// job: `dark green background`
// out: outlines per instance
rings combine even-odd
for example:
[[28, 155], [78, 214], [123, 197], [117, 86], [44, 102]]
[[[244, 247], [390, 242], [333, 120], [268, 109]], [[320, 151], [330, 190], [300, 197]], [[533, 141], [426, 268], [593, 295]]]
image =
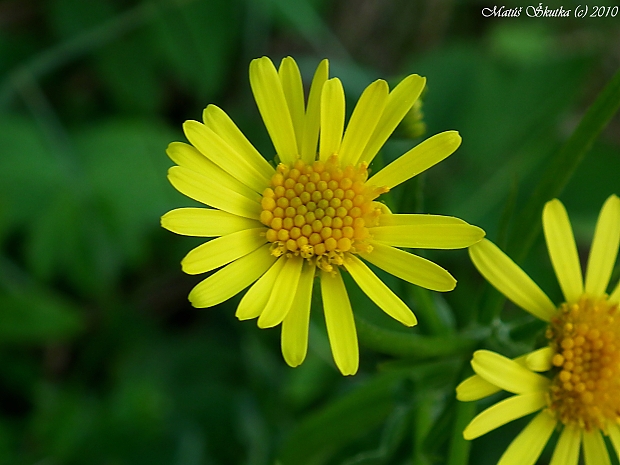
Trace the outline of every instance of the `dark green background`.
[[[194, 205], [167, 184], [167, 143], [184, 139], [180, 126], [185, 119], [200, 119], [203, 107], [212, 102], [225, 109], [268, 159], [274, 153], [250, 92], [247, 68], [252, 58], [268, 54], [276, 63], [289, 54], [297, 60], [307, 83], [321, 58], [330, 58], [330, 74], [344, 81], [349, 113], [363, 88], [380, 76], [394, 85], [405, 75], [416, 72], [428, 78], [423, 109], [428, 136], [451, 128], [460, 131], [464, 142], [454, 156], [393, 191], [387, 199], [395, 211], [455, 215], [484, 228], [489, 238], [506, 247], [519, 242], [519, 218], [550, 159], [566, 141], [591, 103], [620, 66], [620, 14], [613, 18], [486, 18], [480, 12], [489, 3], [476, 1], [339, 0], [0, 0], [0, 465], [182, 465], [233, 464], [264, 465], [493, 464], [524, 422], [516, 422], [474, 442], [471, 452], [459, 433], [476, 406], [454, 402], [454, 386], [467, 373], [472, 349], [486, 346], [513, 357], [542, 342], [539, 323], [510, 305], [492, 324], [478, 316], [483, 308], [501, 308], [497, 293], [489, 290], [462, 251], [422, 253], [449, 269], [460, 283], [454, 292], [444, 295], [423, 291], [390, 277], [381, 275], [417, 312], [421, 325], [408, 331], [384, 315], [353, 285], [349, 286], [360, 332], [361, 368], [354, 378], [343, 378], [334, 367], [319, 306], [313, 311], [309, 355], [301, 368], [289, 369], [279, 353], [279, 329], [258, 330], [253, 321], [239, 323], [233, 315], [239, 296], [212, 309], [192, 309], [187, 300], [188, 291], [203, 277], [182, 275], [179, 261], [200, 240], [173, 235], [159, 227], [159, 217], [172, 208]], [[585, 261], [598, 210], [610, 193], [620, 194], [620, 119], [614, 118], [596, 142], [560, 196], [567, 208]], [[524, 267], [556, 303], [561, 297], [540, 236], [524, 261]], [[374, 169], [418, 143], [403, 126], [385, 148]], [[576, 1], [547, 2], [548, 7], [576, 8]], [[538, 462], [548, 464], [550, 448]], [[529, 4], [508, 1], [506, 7]]]

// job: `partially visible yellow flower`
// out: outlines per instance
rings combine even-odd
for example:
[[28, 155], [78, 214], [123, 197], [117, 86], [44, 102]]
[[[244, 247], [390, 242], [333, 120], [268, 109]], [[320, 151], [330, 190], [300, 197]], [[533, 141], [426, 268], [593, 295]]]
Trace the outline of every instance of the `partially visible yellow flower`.
[[221, 268], [192, 289], [189, 298], [194, 307], [209, 307], [219, 304], [253, 284], [239, 303], [236, 315], [240, 320], [258, 318], [258, 327], [267, 328], [282, 324], [282, 353], [288, 365], [299, 366], [306, 356], [311, 298], [315, 275], [319, 275], [327, 330], [336, 365], [344, 375], [355, 374], [358, 368], [358, 346], [353, 314], [341, 273], [346, 270], [362, 289], [386, 313], [409, 327], [417, 324], [413, 312], [367, 266], [363, 259], [394, 275], [425, 288], [441, 291], [453, 290], [456, 281], [446, 270], [423, 258], [395, 247], [452, 249], [466, 247], [480, 240], [485, 232], [457, 218], [417, 214], [395, 215], [375, 199], [381, 194], [443, 160], [456, 150], [462, 140], [456, 131], [446, 131], [423, 142], [368, 179], [368, 165], [414, 103], [425, 85], [425, 79], [411, 74], [390, 92], [386, 82], [378, 79], [364, 90], [345, 129], [345, 95], [339, 78], [328, 79], [328, 63], [325, 59], [317, 67], [306, 104], [300, 71], [292, 57], [283, 58], [278, 71], [267, 56], [250, 62], [250, 86], [280, 162], [275, 168], [266, 161], [222, 109], [210, 104], [203, 112], [203, 122], [186, 121], [183, 128], [191, 145], [173, 141], [166, 152], [177, 165], [169, 170], [169, 181], [182, 193], [213, 208], [182, 208], [164, 214], [161, 226], [179, 234], [216, 238], [190, 251], [182, 262], [183, 271], [193, 275]]
[[620, 458], [620, 282], [610, 294], [606, 293], [620, 244], [620, 199], [613, 194], [606, 201], [599, 216], [591, 249], [584, 283], [577, 250], [568, 216], [560, 201], [552, 200], [546, 204], [543, 213], [544, 233], [552, 264], [566, 301], [556, 307], [541, 289], [508, 257], [490, 241], [484, 240], [470, 248], [470, 255], [476, 267], [488, 281], [514, 303], [549, 324], [546, 333], [548, 346], [513, 360], [486, 350], [476, 351], [471, 363], [476, 374], [457, 386], [457, 398], [462, 401], [477, 400], [503, 390], [516, 394], [479, 413], [464, 430], [464, 439], [474, 439], [506, 423], [534, 412], [539, 412], [514, 440], [500, 459], [499, 464], [530, 465], [535, 463], [554, 430], [558, 427], [561, 431], [550, 465], [577, 465], [582, 445], [586, 465], [611, 464], [603, 436], [608, 436]]

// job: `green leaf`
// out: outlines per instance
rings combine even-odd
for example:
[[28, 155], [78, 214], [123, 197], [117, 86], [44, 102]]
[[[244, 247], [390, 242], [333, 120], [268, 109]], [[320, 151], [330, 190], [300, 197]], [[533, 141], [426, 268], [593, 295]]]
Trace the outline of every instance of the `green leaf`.
[[177, 2], [178, 8], [162, 9], [160, 15], [152, 24], [151, 33], [153, 42], [160, 51], [160, 56], [164, 58], [169, 72], [177, 75], [196, 98], [200, 106], [206, 106], [207, 100], [225, 84], [230, 63], [230, 58], [239, 35], [242, 22], [239, 16], [240, 6], [238, 1], [220, 0]]
[[620, 71], [618, 71], [590, 106], [576, 129], [568, 140], [552, 159], [548, 163], [542, 177], [516, 221], [512, 237], [514, 238], [508, 249], [509, 255], [517, 262], [522, 261], [540, 231], [542, 210], [545, 203], [554, 198], [558, 197], [602, 131], [607, 125], [620, 107]]
[[64, 178], [61, 162], [49, 148], [34, 122], [25, 118], [4, 116], [0, 118], [0, 144], [2, 151], [0, 158], [0, 203], [3, 208], [7, 225], [23, 224], [42, 212], [47, 207], [49, 198], [53, 194]]
[[41, 343], [62, 340], [73, 336], [79, 332], [83, 327], [82, 315], [74, 306], [60, 299], [45, 293], [36, 292], [29, 292], [25, 294], [12, 294], [4, 293], [0, 294], [0, 343]]
[[409, 424], [409, 418], [411, 414], [411, 410], [404, 406], [399, 406], [391, 413], [384, 426], [379, 447], [370, 451], [360, 453], [343, 463], [342, 465], [379, 465], [386, 464], [404, 438]]
[[456, 418], [452, 427], [452, 434], [449, 447], [447, 465], [467, 465], [469, 462], [469, 455], [471, 447], [471, 441], [468, 441], [463, 438], [463, 431], [467, 425], [473, 418], [476, 414], [477, 408], [476, 402], [456, 402], [455, 408], [456, 412]]
[[317, 465], [325, 463], [337, 450], [352, 441], [363, 436], [383, 423], [393, 410], [396, 400], [396, 388], [403, 375], [399, 371], [376, 376], [365, 384], [341, 398], [330, 403], [319, 411], [309, 415], [297, 425], [285, 441], [278, 455], [279, 460], [282, 465]]

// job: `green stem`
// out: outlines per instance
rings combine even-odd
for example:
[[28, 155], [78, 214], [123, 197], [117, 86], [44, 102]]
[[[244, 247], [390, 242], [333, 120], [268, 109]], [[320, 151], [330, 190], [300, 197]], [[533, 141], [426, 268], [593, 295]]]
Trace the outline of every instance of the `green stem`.
[[389, 330], [375, 325], [356, 314], [356, 326], [360, 340], [364, 346], [385, 354], [418, 359], [450, 356], [471, 351], [481, 340], [488, 336], [489, 331], [485, 328], [479, 328], [444, 337], [440, 336], [428, 336]]

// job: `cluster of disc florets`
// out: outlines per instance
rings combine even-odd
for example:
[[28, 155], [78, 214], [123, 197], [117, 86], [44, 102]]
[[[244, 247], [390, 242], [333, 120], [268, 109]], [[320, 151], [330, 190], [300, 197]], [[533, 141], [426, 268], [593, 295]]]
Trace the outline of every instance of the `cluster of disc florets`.
[[620, 317], [617, 303], [612, 305], [606, 298], [593, 298], [584, 295], [578, 302], [561, 305], [547, 330], [546, 335], [555, 354], [551, 362], [558, 370], [552, 383], [548, 401], [550, 409], [563, 424], [575, 424], [586, 430], [599, 429], [605, 431], [607, 422], [619, 423], [620, 419]]
[[389, 189], [385, 187], [373, 187], [365, 185], [368, 175], [368, 163], [362, 163], [357, 166], [350, 165], [343, 168], [339, 164], [337, 155], [333, 155], [326, 161], [316, 161], [309, 165], [298, 159], [292, 166], [279, 164], [269, 186], [263, 191], [261, 221], [269, 228], [266, 233], [267, 240], [272, 243], [272, 254], [278, 256], [285, 254], [299, 255], [309, 260], [314, 260], [319, 268], [331, 271], [334, 265], [342, 265], [345, 252], [352, 253], [370, 251], [373, 247], [366, 241], [371, 237], [368, 228], [377, 225], [381, 209], [373, 200]]

